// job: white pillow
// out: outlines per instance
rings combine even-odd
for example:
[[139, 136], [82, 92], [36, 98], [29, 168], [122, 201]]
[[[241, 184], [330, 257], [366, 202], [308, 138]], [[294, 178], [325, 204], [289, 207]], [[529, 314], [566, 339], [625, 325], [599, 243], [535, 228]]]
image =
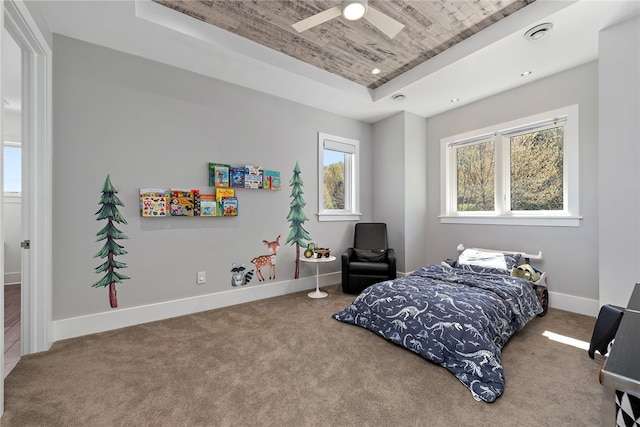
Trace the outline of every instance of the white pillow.
[[467, 265], [472, 265], [484, 268], [492, 268], [505, 271], [509, 270], [503, 253], [495, 252], [487, 252], [474, 249], [466, 249], [458, 256], [458, 264]]

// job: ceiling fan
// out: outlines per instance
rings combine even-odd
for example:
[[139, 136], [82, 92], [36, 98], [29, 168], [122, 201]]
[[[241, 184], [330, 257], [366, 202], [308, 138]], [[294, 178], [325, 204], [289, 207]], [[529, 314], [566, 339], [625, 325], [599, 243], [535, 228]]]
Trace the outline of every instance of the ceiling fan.
[[292, 25], [293, 28], [299, 32], [304, 31], [342, 15], [345, 19], [353, 21], [363, 18], [374, 26], [390, 38], [394, 38], [404, 27], [403, 24], [383, 13], [373, 8], [368, 5], [368, 0], [343, 0], [341, 4], [302, 20]]

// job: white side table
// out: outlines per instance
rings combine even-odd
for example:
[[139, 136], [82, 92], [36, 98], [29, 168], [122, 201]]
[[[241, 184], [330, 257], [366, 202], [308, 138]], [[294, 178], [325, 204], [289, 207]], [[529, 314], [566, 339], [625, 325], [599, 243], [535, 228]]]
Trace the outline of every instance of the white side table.
[[300, 260], [305, 262], [314, 263], [316, 264], [316, 290], [307, 294], [311, 298], [324, 298], [329, 295], [325, 292], [319, 290], [319, 263], [325, 263], [335, 261], [337, 257], [333, 256], [325, 257], [324, 256], [320, 258], [313, 257], [309, 258], [304, 257], [300, 257]]

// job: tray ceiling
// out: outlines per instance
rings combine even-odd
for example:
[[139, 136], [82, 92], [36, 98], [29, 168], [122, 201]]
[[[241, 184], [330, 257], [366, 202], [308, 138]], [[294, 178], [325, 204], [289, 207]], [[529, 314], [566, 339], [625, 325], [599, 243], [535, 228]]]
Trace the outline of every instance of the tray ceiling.
[[[453, 1], [435, 0], [369, 0], [369, 5], [390, 16], [406, 26], [395, 38], [390, 39], [365, 20], [348, 21], [341, 16], [300, 33], [290, 27], [294, 23], [340, 4], [340, 0], [291, 0], [287, 1], [277, 0], [152, 0], [157, 3], [270, 48], [371, 89], [378, 87], [515, 12], [534, 2], [534, 0], [457, 0]], [[380, 74], [372, 75], [372, 69], [380, 69]]]

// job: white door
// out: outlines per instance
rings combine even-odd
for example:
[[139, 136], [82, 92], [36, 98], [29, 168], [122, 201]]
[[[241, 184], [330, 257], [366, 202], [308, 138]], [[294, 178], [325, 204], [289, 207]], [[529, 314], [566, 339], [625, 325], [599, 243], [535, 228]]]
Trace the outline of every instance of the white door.
[[[27, 354], [48, 350], [53, 339], [51, 329], [51, 216], [52, 195], [51, 146], [51, 79], [52, 57], [51, 49], [22, 0], [4, 0], [0, 15], [0, 30], [7, 29], [22, 50], [22, 136], [23, 161], [22, 214], [22, 237], [30, 241], [31, 248], [22, 252], [22, 281], [25, 287], [22, 297], [22, 353]], [[4, 379], [0, 387], [0, 416], [4, 411]], [[4, 294], [0, 293], [0, 318], [4, 319]], [[0, 354], [4, 353], [3, 329], [0, 333]], [[0, 373], [4, 374], [4, 357], [0, 356], [3, 360], [0, 366]], [[0, 260], [0, 277], [4, 277], [4, 268]], [[3, 124], [0, 118], [0, 136], [3, 131]], [[0, 240], [5, 240], [0, 226]], [[0, 96], [4, 93], [0, 84]], [[0, 185], [0, 197], [4, 196]], [[0, 220], [4, 219], [0, 209]], [[0, 31], [0, 43], [2, 40], [2, 31]]]

